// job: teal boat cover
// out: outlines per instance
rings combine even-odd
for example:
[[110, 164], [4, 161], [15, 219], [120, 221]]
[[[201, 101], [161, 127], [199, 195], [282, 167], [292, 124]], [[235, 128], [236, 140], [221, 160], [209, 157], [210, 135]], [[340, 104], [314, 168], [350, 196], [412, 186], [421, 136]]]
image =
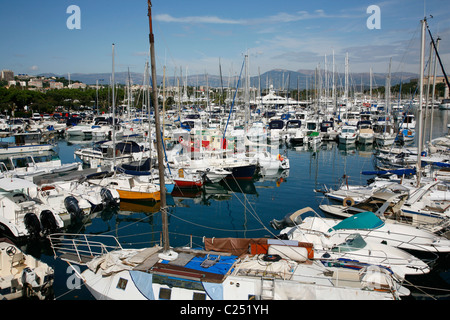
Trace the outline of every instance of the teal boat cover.
[[372, 212], [365, 212], [357, 214], [352, 216], [345, 219], [333, 227], [328, 230], [328, 232], [332, 232], [333, 230], [348, 229], [363, 229], [367, 230], [381, 228], [384, 224], [384, 222]]

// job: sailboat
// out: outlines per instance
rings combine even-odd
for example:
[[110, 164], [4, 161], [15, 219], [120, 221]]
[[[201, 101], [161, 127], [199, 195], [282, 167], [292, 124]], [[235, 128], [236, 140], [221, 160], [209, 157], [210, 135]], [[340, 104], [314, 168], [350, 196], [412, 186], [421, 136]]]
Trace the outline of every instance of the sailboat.
[[[163, 226], [163, 247], [157, 246], [141, 249], [124, 249], [114, 237], [108, 237], [110, 241], [109, 245], [99, 242], [99, 236], [82, 236], [79, 241], [73, 241], [72, 235], [51, 235], [50, 240], [54, 251], [62, 253], [61, 259], [85, 265], [87, 269], [79, 274], [89, 290], [96, 299], [145, 300], [209, 300], [334, 299], [397, 299], [410, 292], [401, 286], [387, 270], [370, 266], [359, 266], [356, 270], [334, 265], [326, 266], [319, 262], [310, 260], [309, 246], [295, 241], [291, 242], [263, 239], [205, 238], [203, 249], [182, 248], [172, 249], [169, 243], [165, 191], [162, 187], [161, 192], [161, 210]], [[162, 142], [160, 131], [157, 94], [154, 94], [155, 120], [158, 151], [158, 166], [161, 185], [165, 184]], [[154, 40], [151, 15], [151, 2], [148, 0], [148, 11], [150, 30], [150, 46], [152, 66], [153, 90], [157, 93]]]
[[[117, 173], [116, 168], [116, 155], [117, 157], [116, 148], [114, 126], [113, 128], [113, 139], [112, 143], [113, 147], [112, 159], [114, 172], [110, 175], [102, 176], [100, 175], [90, 179], [87, 181], [91, 184], [116, 190], [118, 192], [120, 200], [147, 200], [160, 201], [160, 189], [164, 189], [148, 180], [141, 180], [138, 176], [134, 176], [125, 174]], [[114, 89], [115, 85], [114, 80], [114, 43], [113, 46], [112, 52], [113, 62], [113, 71], [112, 82], [113, 98], [114, 96]], [[115, 99], [112, 100], [113, 119], [113, 123], [115, 123]]]
[[383, 126], [378, 126], [382, 128], [381, 132], [377, 131], [374, 136], [375, 140], [377, 146], [382, 148], [383, 147], [390, 146], [394, 144], [396, 137], [393, 126], [388, 115], [390, 111], [391, 97], [390, 98], [391, 76], [391, 61], [389, 67], [389, 74], [386, 83], [386, 104], [384, 121]]

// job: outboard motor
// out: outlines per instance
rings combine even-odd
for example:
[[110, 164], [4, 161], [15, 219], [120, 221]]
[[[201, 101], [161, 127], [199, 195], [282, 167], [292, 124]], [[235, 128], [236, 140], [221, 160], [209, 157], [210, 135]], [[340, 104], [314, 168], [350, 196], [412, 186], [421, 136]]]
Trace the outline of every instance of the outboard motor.
[[65, 207], [71, 216], [71, 221], [73, 222], [77, 222], [82, 220], [83, 216], [83, 212], [80, 208], [78, 204], [78, 200], [74, 197], [73, 196], [69, 196], [64, 199], [64, 203]]
[[43, 233], [47, 235], [56, 232], [58, 228], [56, 220], [53, 214], [50, 210], [43, 210], [40, 215], [40, 220], [42, 225]]
[[277, 220], [275, 219], [270, 222], [271, 227], [276, 230], [281, 230], [288, 227], [293, 227], [301, 223], [302, 221], [301, 217], [299, 215], [292, 218], [293, 214], [288, 214], [281, 220]]
[[24, 223], [27, 230], [28, 231], [31, 238], [39, 238], [40, 236], [41, 227], [40, 222], [37, 216], [33, 213], [27, 213], [24, 218]]
[[100, 192], [100, 193], [102, 200], [106, 205], [107, 206], [112, 206], [117, 205], [117, 203], [112, 194], [110, 190], [106, 188], [102, 188]]
[[[21, 277], [22, 283], [24, 287], [29, 286], [32, 288], [33, 292], [38, 292], [40, 288], [39, 282], [38, 284], [39, 279], [35, 272], [31, 269], [29, 267], [25, 267], [27, 268], [24, 268]], [[27, 292], [29, 291], [24, 291]]]

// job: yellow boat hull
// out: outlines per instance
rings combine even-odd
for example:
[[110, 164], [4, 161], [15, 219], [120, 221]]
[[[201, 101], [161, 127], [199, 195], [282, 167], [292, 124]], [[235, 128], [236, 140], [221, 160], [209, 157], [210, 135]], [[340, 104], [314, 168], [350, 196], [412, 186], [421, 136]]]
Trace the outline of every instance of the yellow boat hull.
[[149, 200], [160, 201], [160, 191], [154, 192], [144, 192], [132, 191], [116, 189], [118, 193], [121, 200]]

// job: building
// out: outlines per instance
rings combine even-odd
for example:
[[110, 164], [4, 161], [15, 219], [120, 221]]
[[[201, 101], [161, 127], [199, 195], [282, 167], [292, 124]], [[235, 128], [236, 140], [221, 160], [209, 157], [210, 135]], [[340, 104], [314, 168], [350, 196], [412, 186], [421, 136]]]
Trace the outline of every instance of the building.
[[68, 88], [73, 89], [86, 89], [87, 85], [83, 83], [73, 83], [69, 85], [68, 84]]
[[43, 88], [43, 81], [39, 79], [33, 79], [29, 81], [28, 84], [29, 87]]
[[50, 89], [63, 89], [64, 86], [62, 82], [60, 82], [50, 81]]
[[[437, 76], [436, 79], [436, 84], [442, 83], [446, 84], [446, 81], [444, 76]], [[434, 77], [432, 76], [430, 76], [429, 81], [430, 85], [433, 85], [434, 81]], [[424, 77], [424, 85], [428, 85], [428, 77]]]
[[0, 75], [0, 79], [7, 82], [15, 80], [14, 79], [14, 72], [10, 70], [2, 70]]

